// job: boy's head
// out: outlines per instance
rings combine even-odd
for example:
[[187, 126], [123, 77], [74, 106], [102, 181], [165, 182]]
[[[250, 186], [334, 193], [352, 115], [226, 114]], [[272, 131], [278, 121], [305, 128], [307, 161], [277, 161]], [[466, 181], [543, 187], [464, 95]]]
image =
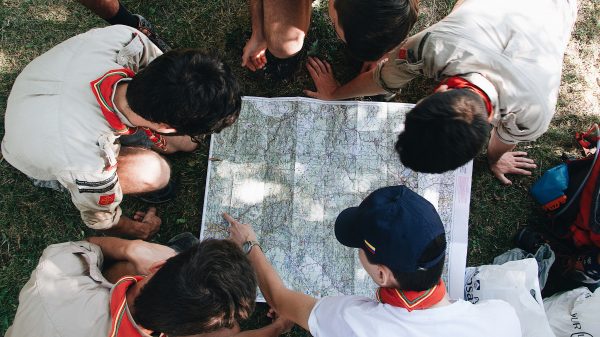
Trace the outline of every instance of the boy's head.
[[134, 303], [133, 319], [145, 328], [172, 336], [185, 336], [235, 328], [238, 322], [247, 319], [254, 310], [257, 284], [254, 272], [247, 258], [232, 241], [208, 239], [171, 258], [153, 274], [142, 288]]
[[403, 165], [415, 171], [429, 173], [440, 173], [458, 168], [474, 158], [482, 149], [489, 136], [490, 128], [486, 107], [482, 98], [469, 89], [454, 89], [441, 92], [437, 92], [420, 101], [406, 116], [404, 131], [399, 135], [395, 147]]
[[234, 123], [239, 115], [241, 104], [240, 90], [237, 81], [226, 64], [215, 57], [196, 49], [181, 49], [169, 51], [157, 58], [135, 75], [129, 84], [126, 95], [127, 101], [131, 109], [137, 114], [148, 121], [156, 123], [163, 123], [176, 130], [178, 134], [197, 136], [219, 132], [226, 127]]
[[418, 11], [418, 0], [329, 0], [329, 11], [339, 36], [346, 42], [350, 51], [359, 59], [363, 61], [375, 61], [399, 44], [406, 38], [417, 19]]
[[[404, 186], [393, 186], [379, 189], [370, 194], [358, 207], [348, 208], [340, 213], [335, 224], [335, 235], [339, 242], [346, 246], [361, 249], [360, 255], [361, 261], [367, 271], [379, 285], [388, 287], [392, 286], [407, 291], [421, 291], [433, 287], [439, 280], [443, 270], [446, 246], [445, 229], [435, 209], [428, 201]], [[390, 272], [393, 278], [386, 276]]]

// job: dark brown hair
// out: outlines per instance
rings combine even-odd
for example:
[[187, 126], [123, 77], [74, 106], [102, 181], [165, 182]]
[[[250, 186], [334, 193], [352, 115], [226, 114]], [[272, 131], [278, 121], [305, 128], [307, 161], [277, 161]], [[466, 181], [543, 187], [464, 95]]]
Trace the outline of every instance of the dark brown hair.
[[361, 61], [375, 61], [406, 39], [418, 16], [418, 0], [335, 0], [334, 7], [337, 13], [339, 24], [343, 31], [346, 42], [351, 53]]
[[403, 165], [415, 171], [429, 173], [441, 173], [458, 168], [474, 158], [482, 149], [489, 137], [490, 127], [487, 119], [488, 115], [483, 99], [475, 93], [468, 89], [455, 89], [436, 93], [425, 98], [412, 109], [406, 116], [404, 131], [399, 135], [395, 146]]
[[234, 328], [237, 323], [250, 317], [254, 309], [257, 285], [255, 274], [245, 254], [232, 241], [208, 239], [171, 258], [154, 274], [135, 299], [133, 317], [136, 322], [145, 328], [164, 333], [173, 336], [183, 336], [204, 333], [218, 330], [222, 328]]

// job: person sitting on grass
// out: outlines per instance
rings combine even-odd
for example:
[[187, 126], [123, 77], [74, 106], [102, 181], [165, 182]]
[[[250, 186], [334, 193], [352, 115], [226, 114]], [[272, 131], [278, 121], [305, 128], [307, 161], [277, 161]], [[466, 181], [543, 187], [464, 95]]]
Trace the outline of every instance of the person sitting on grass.
[[83, 221], [88, 227], [117, 235], [146, 239], [158, 231], [161, 222], [154, 209], [147, 212], [138, 212], [133, 219], [123, 215], [120, 206], [124, 194], [132, 194], [149, 203], [163, 203], [173, 197], [174, 187], [170, 180], [171, 168], [161, 154], [194, 151], [204, 136], [221, 131], [235, 122], [241, 109], [241, 98], [237, 81], [226, 64], [203, 51], [192, 49], [172, 50], [164, 54], [143, 34], [128, 26], [116, 25], [89, 31], [69, 39], [33, 60], [16, 79], [7, 102], [1, 153], [6, 161], [33, 180], [34, 185], [69, 192], [72, 201], [80, 212]]
[[483, 148], [489, 136], [489, 124], [494, 125], [487, 148], [488, 163], [495, 177], [505, 184], [512, 184], [505, 174], [531, 174], [530, 169], [536, 168], [534, 161], [526, 157], [527, 153], [514, 150], [518, 143], [534, 141], [546, 131], [555, 112], [561, 76], [563, 57], [576, 19], [577, 7], [576, 0], [534, 0], [525, 2], [518, 0], [459, 0], [451, 13], [439, 22], [409, 38], [389, 53], [387, 60], [381, 61], [376, 68], [364, 73], [342, 86], [335, 80], [329, 64], [316, 58], [310, 59], [307, 66], [317, 91], [304, 91], [308, 96], [321, 99], [335, 100], [393, 92], [405, 87], [414, 78], [422, 75], [440, 82], [432, 94], [419, 101], [413, 110], [407, 113], [404, 130], [398, 137], [396, 149], [404, 166], [420, 172], [439, 173], [458, 168], [474, 158]]
[[[253, 72], [264, 68], [267, 75], [275, 79], [287, 79], [293, 74], [297, 67], [310, 23], [312, 8], [312, 0], [250, 0], [250, 8], [252, 20], [252, 34], [243, 50], [242, 65]], [[405, 39], [416, 21], [418, 14], [418, 0], [328, 0], [328, 11], [336, 33], [340, 39], [346, 43], [351, 54], [361, 61], [375, 61]], [[365, 62], [366, 67], [373, 64]]]
[[256, 294], [256, 281], [254, 272], [246, 257], [235, 244], [227, 240], [208, 240], [190, 245], [178, 254], [172, 248], [139, 240], [132, 241], [113, 237], [91, 237], [86, 241], [72, 242], [50, 245], [44, 252], [30, 278], [21, 291], [16, 316], [5, 337], [95, 337], [204, 336], [208, 337], [243, 336], [277, 336], [291, 329], [293, 323], [278, 317], [272, 324], [257, 330], [240, 332], [239, 322], [248, 319], [254, 310]]
[[339, 242], [348, 247], [357, 248], [360, 261], [365, 270], [379, 287], [376, 300], [358, 296], [336, 296], [317, 299], [305, 294], [287, 289], [266, 258], [251, 226], [243, 224], [224, 213], [224, 217], [229, 222], [230, 239], [244, 248], [257, 274], [259, 286], [268, 304], [280, 314], [306, 329], [314, 336], [366, 337], [377, 336], [463, 336], [511, 337], [521, 336], [520, 323], [513, 308], [505, 302], [496, 300], [484, 301], [476, 305], [462, 300], [453, 301], [449, 300], [444, 283], [441, 279], [444, 264], [446, 247], [445, 230], [434, 207], [422, 197], [402, 185], [379, 189], [372, 193], [357, 207], [348, 208], [339, 214], [335, 223], [335, 235]]

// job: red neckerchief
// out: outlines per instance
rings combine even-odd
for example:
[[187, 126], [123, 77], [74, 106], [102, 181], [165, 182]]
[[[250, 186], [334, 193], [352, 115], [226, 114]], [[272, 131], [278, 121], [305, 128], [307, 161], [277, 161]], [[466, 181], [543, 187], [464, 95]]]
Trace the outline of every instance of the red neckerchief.
[[459, 76], [455, 76], [444, 79], [434, 90], [434, 92], [438, 90], [442, 85], [447, 85], [449, 90], [453, 88], [460, 89], [467, 88], [472, 90], [482, 98], [485, 103], [486, 108], [490, 117], [493, 113], [493, 109], [491, 101], [487, 94], [481, 89], [472, 83]]
[[166, 150], [166, 142], [165, 138], [146, 127], [129, 127], [120, 120], [116, 113], [112, 99], [113, 93], [116, 88], [116, 84], [120, 79], [133, 77], [135, 74], [132, 70], [125, 68], [109, 71], [101, 77], [91, 82], [90, 83], [93, 93], [98, 103], [105, 118], [109, 124], [115, 131], [118, 135], [132, 135], [140, 129], [144, 131], [147, 136], [156, 146], [162, 150]]
[[446, 288], [444, 282], [440, 279], [439, 283], [430, 289], [423, 291], [405, 291], [394, 288], [387, 288], [381, 287], [377, 289], [376, 294], [377, 300], [382, 303], [392, 305], [392, 306], [404, 308], [410, 312], [410, 311], [429, 308], [441, 301], [446, 296]]
[[[144, 278], [140, 276], [126, 276], [117, 281], [111, 292], [110, 305], [111, 324], [109, 334], [108, 332], [108, 337], [145, 337], [130, 319], [126, 309], [127, 307], [126, 294], [128, 289], [139, 281]], [[162, 333], [161, 336], [165, 336]]]

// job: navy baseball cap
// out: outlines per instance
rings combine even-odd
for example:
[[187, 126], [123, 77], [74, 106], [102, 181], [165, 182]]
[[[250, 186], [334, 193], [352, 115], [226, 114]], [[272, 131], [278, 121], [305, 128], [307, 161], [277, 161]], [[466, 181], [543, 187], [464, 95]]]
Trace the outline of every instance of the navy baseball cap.
[[356, 248], [362, 248], [368, 256], [370, 262], [387, 266], [394, 271], [405, 272], [414, 272], [420, 270], [426, 270], [432, 267], [445, 257], [443, 249], [440, 254], [429, 261], [418, 262], [428, 245], [441, 234], [445, 234], [444, 227], [438, 214], [432, 204], [422, 197], [404, 186], [392, 186], [379, 189], [373, 192], [357, 207], [347, 208], [338, 215], [335, 224], [335, 234], [338, 241], [345, 246]]

